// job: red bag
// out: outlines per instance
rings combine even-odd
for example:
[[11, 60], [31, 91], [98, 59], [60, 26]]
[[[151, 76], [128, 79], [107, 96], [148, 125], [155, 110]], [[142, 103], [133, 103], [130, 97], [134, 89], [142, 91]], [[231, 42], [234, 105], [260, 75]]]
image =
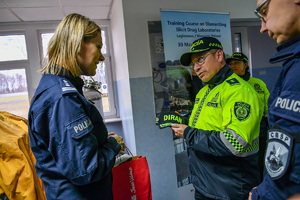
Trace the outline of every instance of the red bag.
[[112, 168], [113, 180], [113, 199], [116, 200], [152, 200], [151, 184], [150, 179], [149, 169], [146, 157], [142, 157], [131, 161], [126, 162], [118, 166]]

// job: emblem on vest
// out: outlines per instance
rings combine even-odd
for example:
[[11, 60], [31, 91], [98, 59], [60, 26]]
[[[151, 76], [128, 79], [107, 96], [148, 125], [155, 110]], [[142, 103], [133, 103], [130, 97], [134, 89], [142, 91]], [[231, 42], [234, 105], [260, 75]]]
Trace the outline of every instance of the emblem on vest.
[[216, 96], [212, 98], [210, 102], [207, 103], [207, 106], [217, 108], [218, 106], [218, 105], [217, 101], [219, 96], [219, 92], [215, 95]]
[[268, 133], [268, 144], [265, 156], [265, 166], [268, 173], [270, 177], [274, 180], [275, 180], [281, 177], [286, 171], [288, 167], [290, 162], [292, 149], [293, 139], [288, 133], [284, 132], [282, 131], [284, 130], [271, 129]]
[[244, 102], [236, 102], [234, 106], [234, 112], [236, 117], [239, 121], [243, 121], [247, 119], [249, 117], [251, 110], [251, 106], [248, 104]]
[[254, 89], [255, 89], [257, 93], [261, 94], [265, 93], [264, 92], [258, 83], [255, 83], [254, 85]]

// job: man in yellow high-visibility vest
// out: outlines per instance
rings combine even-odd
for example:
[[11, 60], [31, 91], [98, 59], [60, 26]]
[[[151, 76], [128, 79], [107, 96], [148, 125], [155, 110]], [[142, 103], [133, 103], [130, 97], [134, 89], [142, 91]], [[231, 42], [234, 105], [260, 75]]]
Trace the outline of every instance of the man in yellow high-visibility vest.
[[191, 65], [198, 76], [206, 84], [196, 95], [194, 107], [190, 116], [188, 126], [183, 124], [172, 124], [171, 126], [177, 137], [185, 138], [188, 146], [188, 151], [192, 181], [195, 188], [195, 199], [227, 199], [242, 200], [247, 199], [249, 191], [259, 182], [258, 153], [260, 121], [262, 116], [262, 112], [259, 108], [261, 103], [255, 90], [245, 81], [232, 71], [226, 63], [222, 45], [216, 38], [209, 37], [205, 37], [194, 41], [189, 52], [184, 53], [181, 57], [181, 63], [185, 66]]

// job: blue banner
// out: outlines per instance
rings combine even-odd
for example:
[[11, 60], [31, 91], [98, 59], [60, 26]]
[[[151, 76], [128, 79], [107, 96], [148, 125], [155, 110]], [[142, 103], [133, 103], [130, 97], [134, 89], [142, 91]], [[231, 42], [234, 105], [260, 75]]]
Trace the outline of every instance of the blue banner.
[[231, 55], [232, 53], [231, 33], [230, 28], [230, 17], [229, 13], [217, 13], [195, 12], [168, 11], [167, 11], [161, 11], [161, 18], [163, 37], [164, 45], [165, 61], [173, 61], [179, 60], [181, 55], [185, 52], [189, 51], [191, 46], [192, 42], [199, 38], [208, 36], [217, 38], [222, 44], [225, 54]]

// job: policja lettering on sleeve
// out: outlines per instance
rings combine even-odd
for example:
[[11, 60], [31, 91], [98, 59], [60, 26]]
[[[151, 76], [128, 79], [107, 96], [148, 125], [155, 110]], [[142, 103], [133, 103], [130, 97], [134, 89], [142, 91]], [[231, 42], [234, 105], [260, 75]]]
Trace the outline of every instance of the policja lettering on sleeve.
[[281, 106], [280, 107], [280, 108], [288, 110], [292, 110], [294, 112], [299, 112], [300, 108], [299, 110], [300, 105], [300, 101], [293, 100], [287, 99], [289, 98], [284, 98], [278, 97], [276, 102], [275, 107]]
[[79, 132], [77, 131], [82, 131], [88, 128], [92, 123], [89, 118], [83, 122], [80, 123], [73, 127], [74, 131], [77, 133]]

